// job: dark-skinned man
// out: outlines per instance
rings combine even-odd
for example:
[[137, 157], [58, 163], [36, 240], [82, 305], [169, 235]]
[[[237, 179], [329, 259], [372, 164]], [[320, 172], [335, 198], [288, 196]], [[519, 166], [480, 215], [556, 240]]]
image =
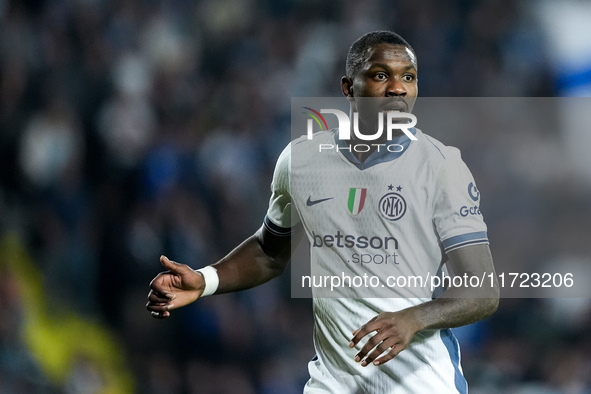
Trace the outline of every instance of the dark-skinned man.
[[[203, 296], [249, 289], [273, 279], [285, 270], [295, 245], [305, 236], [311, 242], [311, 271], [327, 277], [377, 277], [384, 283], [371, 295], [371, 287], [344, 286], [332, 296], [315, 296], [313, 300], [315, 325], [314, 340], [317, 354], [309, 363], [310, 378], [303, 391], [308, 394], [323, 393], [467, 393], [467, 386], [460, 364], [459, 346], [450, 328], [466, 325], [488, 317], [498, 306], [499, 292], [484, 221], [478, 208], [463, 215], [462, 206], [478, 206], [480, 195], [471, 174], [456, 148], [446, 146], [413, 127], [407, 133], [375, 134], [380, 127], [379, 115], [410, 113], [418, 94], [417, 61], [413, 48], [397, 34], [387, 31], [367, 33], [353, 44], [347, 57], [346, 74], [341, 80], [342, 92], [350, 102], [350, 140], [343, 140], [335, 129], [314, 134], [314, 139], [298, 138], [285, 148], [276, 164], [269, 207], [261, 228], [220, 261], [196, 271], [162, 256], [161, 262], [167, 270], [152, 280], [147, 308], [155, 318], [167, 318], [174, 309], [187, 305]], [[490, 278], [479, 286], [453, 286], [450, 279], [444, 289], [416, 285], [417, 278], [445, 278], [449, 266], [458, 277]], [[323, 143], [338, 146], [335, 150], [319, 152], [318, 146]], [[378, 135], [370, 144], [358, 135]], [[413, 277], [416, 286], [407, 285]]]

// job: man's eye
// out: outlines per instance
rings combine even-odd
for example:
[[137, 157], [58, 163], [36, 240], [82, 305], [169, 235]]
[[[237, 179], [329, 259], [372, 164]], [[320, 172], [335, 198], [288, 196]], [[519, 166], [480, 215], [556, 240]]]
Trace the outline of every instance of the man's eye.
[[384, 80], [388, 77], [387, 76], [385, 73], [381, 72], [376, 74], [375, 74], [374, 78], [377, 80]]
[[409, 82], [413, 81], [415, 79], [414, 75], [410, 74], [407, 74], [403, 76], [403, 80]]

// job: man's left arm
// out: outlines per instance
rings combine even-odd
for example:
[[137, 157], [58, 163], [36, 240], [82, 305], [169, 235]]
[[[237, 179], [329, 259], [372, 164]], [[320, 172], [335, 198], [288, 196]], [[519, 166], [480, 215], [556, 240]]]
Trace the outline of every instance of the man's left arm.
[[[469, 282], [467, 287], [451, 287], [434, 300], [396, 312], [382, 312], [359, 329], [354, 332], [350, 347], [356, 346], [362, 338], [372, 332], [377, 332], [367, 342], [354, 359], [361, 362], [362, 367], [369, 364], [380, 365], [390, 360], [407, 347], [415, 333], [427, 329], [440, 329], [458, 327], [476, 322], [489, 316], [496, 311], [499, 301], [499, 288], [490, 250], [488, 245], [473, 245], [453, 250], [448, 253], [449, 263], [455, 275], [469, 278], [476, 275], [480, 280], [485, 277], [482, 287], [470, 287]], [[385, 351], [390, 348], [389, 352], [378, 358]]]

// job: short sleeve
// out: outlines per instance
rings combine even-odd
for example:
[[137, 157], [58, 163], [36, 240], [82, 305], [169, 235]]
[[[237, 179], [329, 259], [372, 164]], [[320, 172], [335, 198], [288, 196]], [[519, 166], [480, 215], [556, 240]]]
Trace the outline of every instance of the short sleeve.
[[470, 245], [483, 244], [488, 244], [487, 228], [480, 210], [480, 193], [468, 168], [461, 158], [459, 150], [455, 148], [448, 148], [436, 181], [436, 191], [433, 210], [433, 221], [446, 253], [456, 249]]
[[271, 185], [271, 195], [267, 212], [264, 223], [268, 230], [277, 235], [290, 235], [294, 226], [299, 222], [299, 218], [292, 208], [291, 192], [290, 185], [290, 175], [291, 153], [290, 144], [283, 151], [279, 157], [276, 164]]

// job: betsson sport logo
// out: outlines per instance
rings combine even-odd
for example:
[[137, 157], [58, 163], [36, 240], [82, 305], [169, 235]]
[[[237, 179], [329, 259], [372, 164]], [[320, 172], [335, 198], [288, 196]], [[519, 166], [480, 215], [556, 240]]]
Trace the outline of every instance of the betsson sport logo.
[[[312, 231], [312, 248], [351, 249], [352, 254], [344, 258], [348, 263], [359, 264], [394, 264], [398, 265], [401, 263], [398, 252], [399, 248], [399, 241], [390, 232], [387, 236], [347, 234], [339, 230], [335, 233], [325, 234], [317, 234]], [[391, 221], [396, 221], [402, 218], [407, 210], [407, 205], [402, 195], [402, 186], [395, 187], [397, 192], [393, 192], [394, 184], [388, 185], [388, 191], [378, 200], [377, 209], [384, 219]], [[368, 196], [371, 192], [368, 188], [350, 187], [348, 192], [347, 207], [351, 215], [358, 216], [363, 210], [367, 214], [367, 207]], [[309, 197], [306, 206], [312, 206], [335, 198], [329, 197], [313, 200]], [[341, 256], [347, 256], [347, 252]]]
[[[307, 139], [312, 141], [314, 132], [314, 120], [322, 130], [328, 130], [327, 122], [321, 114], [332, 114], [336, 115], [338, 122], [338, 136], [339, 140], [351, 140], [351, 122], [349, 117], [345, 112], [335, 109], [321, 109], [319, 112], [309, 107], [302, 107], [312, 112], [302, 112], [312, 118], [307, 120]], [[417, 122], [417, 118], [413, 114], [397, 111], [385, 111], [386, 125], [385, 127], [388, 141], [392, 140], [394, 130], [400, 130], [411, 140], [416, 141], [417, 139], [409, 129], [415, 126]], [[345, 150], [359, 152], [366, 152], [370, 150], [371, 146], [375, 146], [378, 151], [385, 148], [390, 152], [402, 152], [405, 147], [399, 144], [367, 144], [359, 143], [345, 148], [330, 144], [319, 144], [319, 152], [326, 150]], [[378, 112], [378, 128], [375, 134], [369, 135], [362, 134], [359, 130], [359, 116], [357, 112], [353, 113], [353, 131], [357, 140], [368, 141], [375, 141], [382, 137], [384, 130], [384, 112]]]

